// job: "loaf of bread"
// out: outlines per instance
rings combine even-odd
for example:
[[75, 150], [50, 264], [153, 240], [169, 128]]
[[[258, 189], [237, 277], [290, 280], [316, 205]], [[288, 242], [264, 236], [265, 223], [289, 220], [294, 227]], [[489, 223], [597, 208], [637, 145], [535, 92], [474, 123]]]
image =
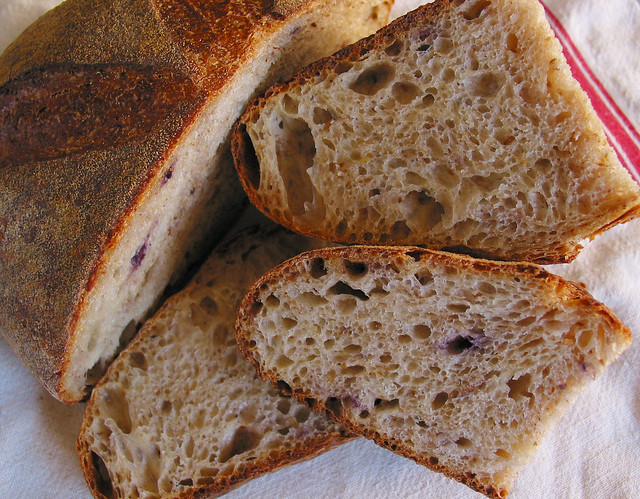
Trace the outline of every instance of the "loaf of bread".
[[137, 336], [112, 364], [103, 378], [94, 389], [85, 412], [78, 449], [86, 479], [95, 497], [149, 498], [154, 497], [208, 497], [217, 495], [251, 478], [315, 454], [346, 441], [346, 433], [343, 428], [298, 402], [278, 394], [270, 384], [258, 378], [253, 368], [241, 355], [235, 340], [234, 323], [239, 304], [250, 284], [263, 273], [298, 252], [320, 246], [318, 242], [273, 227], [256, 233], [247, 231], [216, 250], [188, 286], [165, 303], [155, 316], [146, 322]]
[[495, 262], [414, 247], [355, 246], [315, 250], [288, 261], [263, 276], [251, 287], [243, 301], [236, 324], [237, 343], [264, 379], [272, 381], [281, 391], [319, 411], [328, 411], [352, 433], [362, 435], [397, 453], [462, 482], [489, 497], [502, 498], [509, 493], [519, 468], [528, 461], [543, 435], [583, 387], [601, 373], [631, 343], [631, 333], [608, 308], [593, 299], [581, 285], [570, 283], [532, 264]]
[[253, 203], [274, 220], [299, 232], [345, 243], [378, 244], [414, 244], [499, 259], [555, 263], [573, 260], [581, 247], [580, 241], [639, 214], [640, 189], [619, 162], [588, 99], [574, 79], [538, 0], [436, 0], [383, 27], [378, 33], [300, 71], [289, 83], [276, 85], [248, 108], [235, 129], [233, 143], [234, 158], [244, 187]]
[[185, 274], [205, 256], [236, 216], [245, 199], [233, 167], [229, 147], [230, 129], [250, 98], [273, 82], [290, 77], [296, 69], [374, 31], [386, 22], [390, 0], [278, 0], [266, 3], [256, 0], [211, 1], [197, 0], [69, 0], [37, 20], [0, 56], [0, 329], [18, 355], [54, 395], [67, 403], [82, 400], [121, 346], [128, 342], [140, 323], [156, 307], [166, 287], [180, 285]]

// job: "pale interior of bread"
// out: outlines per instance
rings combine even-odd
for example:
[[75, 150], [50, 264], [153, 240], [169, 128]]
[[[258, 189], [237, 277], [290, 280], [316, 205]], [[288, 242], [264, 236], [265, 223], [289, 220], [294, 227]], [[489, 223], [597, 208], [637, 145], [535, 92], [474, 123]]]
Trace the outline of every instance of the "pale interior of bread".
[[530, 459], [543, 434], [579, 389], [598, 375], [631, 341], [624, 327], [584, 297], [575, 298], [573, 287], [556, 278], [530, 278], [531, 271], [520, 273], [514, 263], [490, 271], [430, 253], [377, 253], [372, 248], [369, 254], [317, 252], [273, 272], [247, 295], [257, 292], [255, 300], [244, 304], [245, 319], [237, 324], [242, 346], [254, 358], [265, 376], [320, 407], [327, 408], [385, 446], [492, 495], [506, 496], [521, 465]]
[[211, 239], [233, 219], [241, 198], [239, 184], [231, 162], [228, 144], [231, 126], [240, 115], [250, 97], [275, 81], [290, 77], [296, 69], [373, 31], [383, 23], [388, 7], [382, 2], [327, 2], [312, 12], [302, 12], [255, 48], [256, 52], [224, 89], [224, 94], [213, 98], [200, 114], [167, 161], [164, 170], [138, 207], [127, 219], [119, 243], [107, 251], [94, 288], [84, 297], [83, 310], [72, 338], [69, 367], [64, 373], [61, 386], [74, 399], [81, 399], [87, 387], [100, 378], [118, 349], [129, 341], [140, 323], [154, 307], [166, 286], [182, 274], [189, 262], [201, 254], [207, 238]]
[[587, 98], [573, 78], [539, 4], [536, 0], [475, 0], [443, 7], [435, 17], [379, 38], [376, 47], [319, 68], [270, 96], [246, 116], [246, 128], [259, 161], [248, 166], [262, 210], [297, 230], [344, 242], [410, 244], [477, 249], [501, 258], [542, 261], [575, 256], [579, 242], [638, 205], [638, 187], [618, 161]]
[[172, 298], [145, 325], [136, 339], [113, 363], [103, 381], [95, 389], [85, 414], [80, 441], [92, 464], [95, 483], [106, 497], [149, 498], [189, 492], [202, 487], [213, 487], [215, 494], [227, 479], [233, 484], [319, 450], [324, 444], [330, 447], [343, 440], [340, 427], [302, 404], [278, 394], [270, 384], [258, 378], [253, 368], [242, 356], [235, 341], [234, 326], [236, 312], [245, 291], [258, 276], [298, 251], [317, 247], [318, 243], [280, 231], [271, 237], [246, 235], [227, 246], [225, 254], [215, 254], [186, 289]]

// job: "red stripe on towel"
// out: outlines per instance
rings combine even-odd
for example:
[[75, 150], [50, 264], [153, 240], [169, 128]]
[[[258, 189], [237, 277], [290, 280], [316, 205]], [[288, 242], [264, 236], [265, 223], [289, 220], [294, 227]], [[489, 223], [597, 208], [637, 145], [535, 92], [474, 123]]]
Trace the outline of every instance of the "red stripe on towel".
[[549, 21], [563, 47], [565, 56], [574, 76], [588, 95], [596, 111], [604, 125], [607, 135], [622, 164], [629, 170], [634, 178], [640, 183], [640, 134], [614, 100], [600, 81], [595, 75], [573, 42], [567, 31], [555, 15], [543, 4]]

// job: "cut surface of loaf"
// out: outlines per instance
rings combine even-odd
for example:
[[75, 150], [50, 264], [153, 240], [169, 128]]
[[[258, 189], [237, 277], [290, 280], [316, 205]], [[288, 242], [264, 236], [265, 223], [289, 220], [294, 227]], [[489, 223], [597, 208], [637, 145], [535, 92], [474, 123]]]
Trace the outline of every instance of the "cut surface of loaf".
[[640, 205], [640, 189], [619, 162], [588, 99], [574, 79], [538, 0], [436, 0], [383, 27], [378, 33], [300, 71], [289, 83], [276, 85], [250, 106], [236, 127], [233, 140], [234, 159], [244, 187], [253, 203], [273, 219], [303, 233], [347, 243], [376, 244], [414, 244], [507, 260], [546, 263], [571, 261], [580, 250], [580, 241], [637, 215]]
[[593, 299], [581, 285], [570, 283], [532, 264], [500, 263], [411, 247], [356, 247], [318, 250], [297, 256], [263, 276], [249, 289], [238, 315], [236, 330], [239, 347], [254, 364], [263, 378], [270, 380], [282, 391], [320, 411], [326, 410], [353, 432], [366, 437], [391, 450], [457, 480], [491, 497], [506, 497], [521, 466], [529, 460], [544, 433], [557, 420], [579, 390], [601, 373], [632, 342], [629, 330], [606, 307]]
[[78, 449], [87, 482], [96, 497], [142, 498], [165, 497], [206, 497], [219, 494], [251, 478], [340, 444], [346, 440], [344, 429], [301, 403], [281, 395], [268, 383], [258, 378], [252, 366], [242, 356], [235, 341], [234, 326], [237, 309], [245, 292], [254, 280], [275, 265], [299, 252], [320, 246], [318, 242], [269, 225], [270, 229], [246, 231], [217, 249], [186, 288], [169, 299], [152, 319], [147, 321], [136, 338], [113, 363], [104, 378], [95, 388], [85, 411]]
[[0, 329], [20, 358], [37, 374], [51, 393], [67, 403], [83, 399], [118, 351], [126, 344], [144, 319], [157, 307], [167, 286], [179, 286], [190, 269], [198, 264], [235, 218], [246, 200], [232, 164], [229, 143], [231, 128], [250, 99], [270, 84], [290, 77], [295, 70], [374, 31], [386, 22], [390, 5], [387, 0], [306, 0], [263, 2], [255, 0], [235, 0], [231, 2], [170, 0], [68, 0], [30, 26], [0, 57], [0, 259]]

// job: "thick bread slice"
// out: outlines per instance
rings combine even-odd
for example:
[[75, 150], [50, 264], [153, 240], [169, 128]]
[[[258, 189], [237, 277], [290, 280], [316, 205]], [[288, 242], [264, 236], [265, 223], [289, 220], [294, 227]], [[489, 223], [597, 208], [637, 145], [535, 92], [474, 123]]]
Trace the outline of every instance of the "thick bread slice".
[[501, 259], [555, 263], [573, 260], [580, 248], [580, 241], [637, 215], [640, 208], [640, 189], [619, 162], [585, 93], [574, 79], [538, 0], [437, 0], [406, 15], [372, 36], [302, 70], [287, 84], [276, 85], [248, 109], [235, 129], [233, 151], [238, 172], [252, 202], [276, 221], [303, 233], [346, 243], [383, 244], [415, 244]]
[[315, 454], [345, 441], [345, 430], [322, 415], [314, 413], [304, 405], [278, 394], [271, 385], [258, 378], [253, 368], [240, 354], [234, 337], [234, 323], [238, 306], [250, 284], [260, 275], [297, 252], [320, 246], [318, 242], [271, 227], [260, 232], [246, 232], [216, 250], [190, 284], [181, 292], [169, 299], [152, 319], [147, 321], [138, 335], [111, 365], [105, 376], [94, 389], [86, 409], [77, 447], [87, 482], [96, 497], [200, 497], [216, 495], [251, 478]]
[[386, 22], [389, 0], [243, 0], [223, 1], [183, 0], [69, 0], [36, 21], [0, 56], [0, 330], [23, 361], [39, 376], [50, 392], [67, 403], [83, 399], [122, 344], [126, 344], [140, 322], [154, 309], [167, 285], [176, 285], [189, 268], [199, 263], [236, 215], [245, 198], [233, 168], [228, 144], [231, 127], [251, 97], [272, 82], [291, 76], [296, 69], [373, 31]]
[[312, 251], [292, 259], [260, 278], [249, 290], [240, 309], [236, 327], [239, 348], [253, 362], [261, 376], [272, 381], [282, 391], [320, 411], [327, 410], [351, 432], [362, 435], [395, 452], [460, 481], [491, 497], [505, 497], [511, 488], [519, 467], [528, 461], [541, 438], [582, 387], [598, 375], [631, 343], [631, 332], [603, 305], [595, 301], [581, 285], [570, 283], [532, 264], [500, 263], [409, 247], [355, 247]]

